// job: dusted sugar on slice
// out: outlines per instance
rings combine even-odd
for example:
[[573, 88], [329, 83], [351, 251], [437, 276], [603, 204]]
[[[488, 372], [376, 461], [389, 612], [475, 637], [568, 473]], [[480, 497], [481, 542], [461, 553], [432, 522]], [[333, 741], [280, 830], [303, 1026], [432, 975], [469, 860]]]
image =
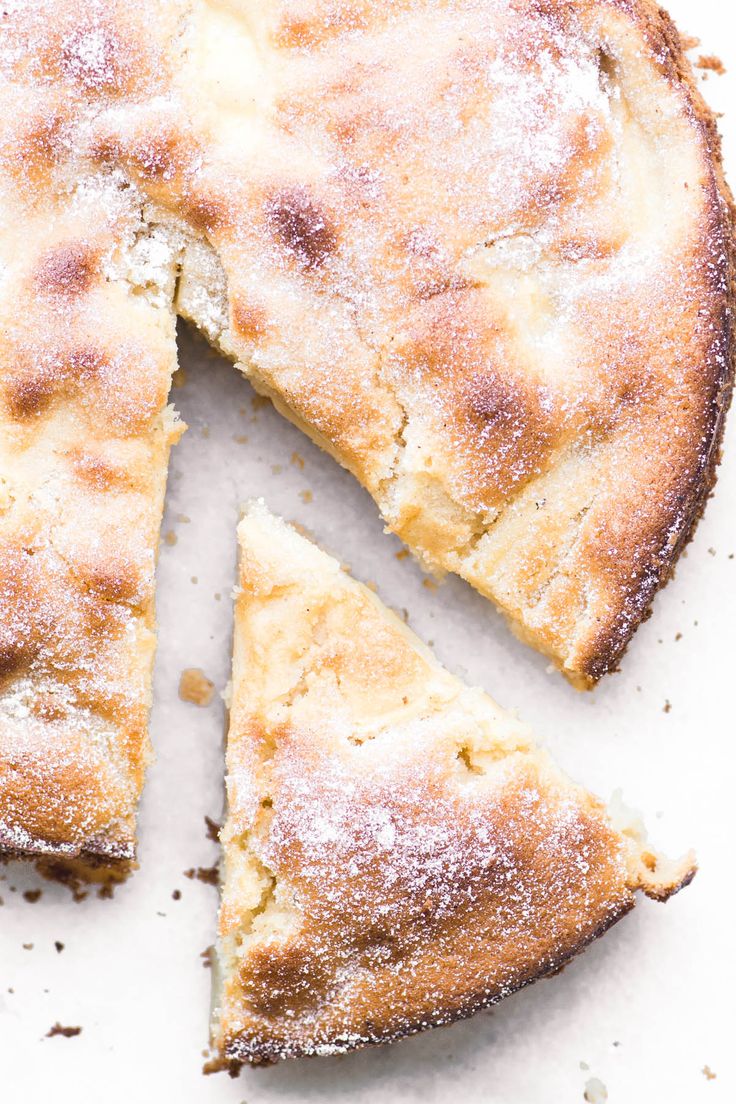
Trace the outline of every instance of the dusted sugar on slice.
[[256, 503], [250, 507], [239, 528], [241, 559], [236, 604], [231, 720], [227, 753], [228, 815], [222, 834], [224, 869], [212, 1026], [215, 1069], [309, 1054], [329, 1054], [390, 1040], [461, 1018], [558, 969], [633, 906], [636, 889], [663, 901], [692, 878], [692, 857], [674, 865], [649, 851], [635, 825], [616, 824], [599, 800], [564, 776], [521, 724], [480, 691], [454, 678], [372, 592], [346, 575], [336, 561]]

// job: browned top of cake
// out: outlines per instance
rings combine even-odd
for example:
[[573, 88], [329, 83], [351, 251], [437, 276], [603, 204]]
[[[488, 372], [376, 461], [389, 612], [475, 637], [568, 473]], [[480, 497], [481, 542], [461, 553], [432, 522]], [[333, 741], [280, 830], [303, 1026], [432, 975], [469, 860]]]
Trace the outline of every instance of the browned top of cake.
[[[696, 92], [674, 28], [650, 0], [460, 0], [383, 3], [355, 0], [105, 2], [86, 5], [38, 0], [3, 15], [5, 165], [14, 207], [37, 203], [41, 225], [47, 225], [59, 196], [107, 183], [137, 206], [143, 238], [169, 244], [181, 274], [175, 304], [372, 491], [389, 523], [430, 567], [457, 571], [500, 605], [524, 637], [549, 654], [578, 685], [588, 685], [614, 665], [692, 527], [711, 482], [732, 370], [733, 233], [713, 121]], [[30, 266], [26, 317], [87, 298], [99, 269], [94, 221], [69, 232], [57, 254], [44, 238], [23, 253]], [[38, 404], [65, 401], [80, 368], [30, 384], [15, 359], [6, 399], [10, 419], [22, 425]]]
[[363, 481], [394, 528], [430, 567], [457, 571], [506, 610], [519, 632], [584, 686], [612, 667], [677, 555], [712, 480], [732, 361], [733, 240], [714, 123], [695, 91], [672, 25], [650, 0], [409, 0], [393, 4], [354, 0], [140, 0], [32, 0], [0, 11], [0, 421], [0, 829], [3, 847], [84, 842], [122, 822], [129, 847], [131, 810], [145, 757], [154, 549], [171, 421], [163, 412], [173, 357], [173, 307], [196, 322], [268, 394]]

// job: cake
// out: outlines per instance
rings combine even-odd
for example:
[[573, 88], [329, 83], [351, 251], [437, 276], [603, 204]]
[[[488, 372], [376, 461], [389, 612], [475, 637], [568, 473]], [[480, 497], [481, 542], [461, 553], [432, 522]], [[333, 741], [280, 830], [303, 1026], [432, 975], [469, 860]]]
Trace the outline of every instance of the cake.
[[518, 633], [583, 688], [614, 667], [690, 533], [712, 485], [733, 370], [734, 229], [714, 122], [700, 98], [673, 24], [651, 0], [400, 0], [138, 0], [28, 0], [0, 11], [0, 851], [125, 872], [134, 858], [135, 810], [149, 753], [146, 730], [153, 642], [153, 574], [169, 446], [180, 430], [167, 404], [176, 314], [191, 320], [275, 405], [352, 472], [373, 495], [387, 523], [431, 571], [455, 571], [498, 605]]
[[416, 636], [366, 587], [349, 577], [335, 560], [257, 503], [250, 505], [239, 527], [240, 565], [236, 594], [231, 712], [227, 748], [227, 816], [222, 832], [222, 898], [216, 956], [212, 1021], [213, 1069], [274, 1062], [291, 1056], [332, 1054], [401, 1037], [464, 1017], [561, 967], [632, 908], [637, 890], [663, 901], [693, 878], [693, 856], [671, 863], [649, 849], [640, 825], [621, 808], [613, 811], [562, 774], [520, 721], [445, 670]]

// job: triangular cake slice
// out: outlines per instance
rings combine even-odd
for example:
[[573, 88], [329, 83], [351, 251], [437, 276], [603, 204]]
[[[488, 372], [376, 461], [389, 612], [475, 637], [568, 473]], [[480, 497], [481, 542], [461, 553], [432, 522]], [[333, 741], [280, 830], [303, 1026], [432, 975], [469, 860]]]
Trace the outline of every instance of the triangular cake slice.
[[416, 636], [365, 587], [349, 577], [334, 560], [257, 503], [249, 508], [239, 528], [241, 559], [236, 604], [231, 718], [227, 754], [228, 813], [223, 832], [224, 868], [212, 1029], [215, 1069], [309, 1054], [329, 1054], [390, 1040], [461, 1018], [558, 969], [632, 907], [637, 889], [663, 901], [689, 881], [695, 871], [691, 857], [672, 864], [649, 851], [635, 826], [615, 823], [599, 800], [564, 776], [519, 721], [445, 670]]

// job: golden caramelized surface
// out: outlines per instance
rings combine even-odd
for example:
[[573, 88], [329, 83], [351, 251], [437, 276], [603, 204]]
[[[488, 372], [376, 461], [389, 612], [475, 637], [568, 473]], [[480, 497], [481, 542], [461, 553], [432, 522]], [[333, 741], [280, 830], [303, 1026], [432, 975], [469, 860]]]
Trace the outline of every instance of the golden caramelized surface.
[[733, 239], [715, 129], [695, 90], [672, 25], [650, 0], [290, 0], [90, 0], [29, 0], [0, 10], [0, 843], [5, 850], [132, 849], [132, 817], [145, 759], [152, 628], [152, 572], [172, 419], [164, 407], [174, 359], [173, 315], [189, 317], [290, 417], [355, 473], [373, 494], [387, 522], [430, 569], [456, 571], [500, 606], [521, 635], [550, 656], [577, 685], [589, 685], [614, 665], [691, 529], [711, 484], [732, 368]]
[[228, 816], [223, 831], [223, 887], [212, 1032], [217, 1064], [231, 1067], [304, 1054], [325, 1054], [392, 1039], [464, 1016], [557, 969], [631, 907], [638, 888], [663, 899], [693, 876], [692, 859], [669, 865], [649, 852], [631, 827], [616, 828], [598, 800], [563, 776], [520, 724], [479, 691], [465, 686], [443, 669], [411, 632], [366, 589], [343, 573], [336, 562], [256, 504], [239, 526], [241, 558], [236, 608], [231, 724], [228, 739]]

